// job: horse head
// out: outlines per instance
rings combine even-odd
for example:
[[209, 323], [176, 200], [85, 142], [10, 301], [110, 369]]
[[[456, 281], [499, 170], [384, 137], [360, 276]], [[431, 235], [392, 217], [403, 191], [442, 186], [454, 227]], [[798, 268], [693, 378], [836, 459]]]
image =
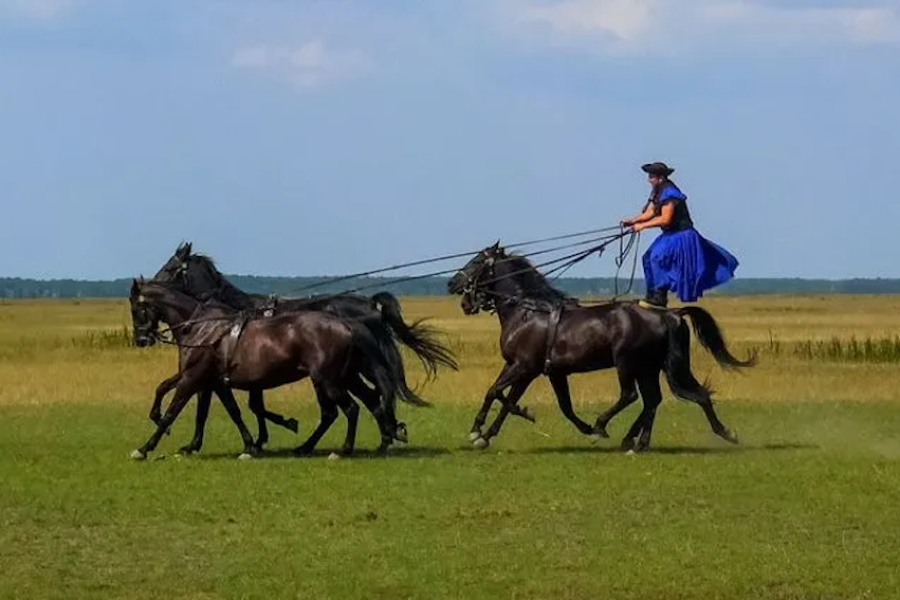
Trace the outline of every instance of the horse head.
[[192, 253], [192, 244], [188, 242], [179, 245], [172, 257], [166, 262], [153, 278], [153, 281], [173, 286], [180, 291], [195, 298], [206, 298], [217, 293], [222, 286], [222, 276], [216, 268], [212, 260], [207, 256]]
[[153, 346], [157, 340], [157, 332], [161, 318], [160, 310], [143, 294], [146, 283], [142, 275], [139, 279], [133, 279], [129, 297], [132, 319], [135, 345], [139, 347]]
[[481, 310], [491, 310], [493, 301], [487, 291], [490, 286], [489, 280], [494, 278], [494, 267], [498, 260], [506, 257], [505, 251], [498, 240], [495, 244], [480, 251], [461, 269], [448, 282], [448, 293], [461, 296], [461, 307], [466, 315], [475, 314]]

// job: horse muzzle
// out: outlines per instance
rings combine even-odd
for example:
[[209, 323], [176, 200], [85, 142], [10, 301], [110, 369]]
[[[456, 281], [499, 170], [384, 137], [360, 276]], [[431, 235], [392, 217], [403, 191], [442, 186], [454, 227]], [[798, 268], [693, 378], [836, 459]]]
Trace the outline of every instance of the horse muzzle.
[[471, 293], [466, 293], [462, 296], [460, 304], [464, 314], [468, 315], [472, 315], [476, 314], [480, 311], [480, 307], [479, 303], [474, 300]]
[[149, 335], [145, 333], [137, 333], [134, 338], [134, 342], [137, 347], [148, 347], [153, 346], [156, 342], [155, 336]]

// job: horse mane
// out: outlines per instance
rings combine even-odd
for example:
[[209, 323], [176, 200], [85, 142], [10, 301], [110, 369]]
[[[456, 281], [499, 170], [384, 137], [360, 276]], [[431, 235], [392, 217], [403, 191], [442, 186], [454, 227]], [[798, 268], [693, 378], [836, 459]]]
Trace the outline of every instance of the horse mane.
[[191, 258], [204, 266], [211, 275], [217, 288], [210, 290], [213, 294], [212, 297], [225, 303], [233, 308], [242, 308], [252, 303], [252, 297], [229, 281], [218, 269], [213, 258], [207, 255], [194, 253]]
[[517, 288], [516, 294], [526, 298], [545, 301], [553, 303], [569, 301], [570, 297], [552, 286], [543, 275], [537, 269], [530, 260], [523, 256], [512, 254], [504, 255], [497, 257], [497, 264], [504, 264], [508, 269], [508, 274], [498, 273], [495, 267], [496, 279], [507, 281]]

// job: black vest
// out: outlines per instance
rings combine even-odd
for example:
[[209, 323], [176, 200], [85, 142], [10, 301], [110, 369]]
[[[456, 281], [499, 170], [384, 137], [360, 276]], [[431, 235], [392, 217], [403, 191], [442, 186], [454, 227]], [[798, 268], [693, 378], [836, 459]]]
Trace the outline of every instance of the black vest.
[[[660, 228], [665, 232], [679, 231], [693, 227], [693, 222], [686, 203], [686, 197], [672, 181], [667, 180], [654, 188], [648, 201], [654, 205], [655, 215], [659, 216], [663, 205], [670, 202], [674, 203], [674, 214], [672, 220], [669, 225]], [[674, 195], [670, 192], [664, 200], [659, 200], [663, 193], [668, 188], [674, 188]]]

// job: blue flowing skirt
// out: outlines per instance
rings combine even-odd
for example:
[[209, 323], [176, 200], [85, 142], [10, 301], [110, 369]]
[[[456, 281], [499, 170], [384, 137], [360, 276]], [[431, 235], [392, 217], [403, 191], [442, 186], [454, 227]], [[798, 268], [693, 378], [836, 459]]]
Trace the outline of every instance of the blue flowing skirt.
[[735, 257], [726, 250], [701, 236], [693, 227], [675, 232], [663, 232], [652, 244], [643, 257], [643, 263], [647, 290], [666, 289], [675, 293], [682, 302], [695, 302], [705, 291], [731, 280], [739, 263]]

